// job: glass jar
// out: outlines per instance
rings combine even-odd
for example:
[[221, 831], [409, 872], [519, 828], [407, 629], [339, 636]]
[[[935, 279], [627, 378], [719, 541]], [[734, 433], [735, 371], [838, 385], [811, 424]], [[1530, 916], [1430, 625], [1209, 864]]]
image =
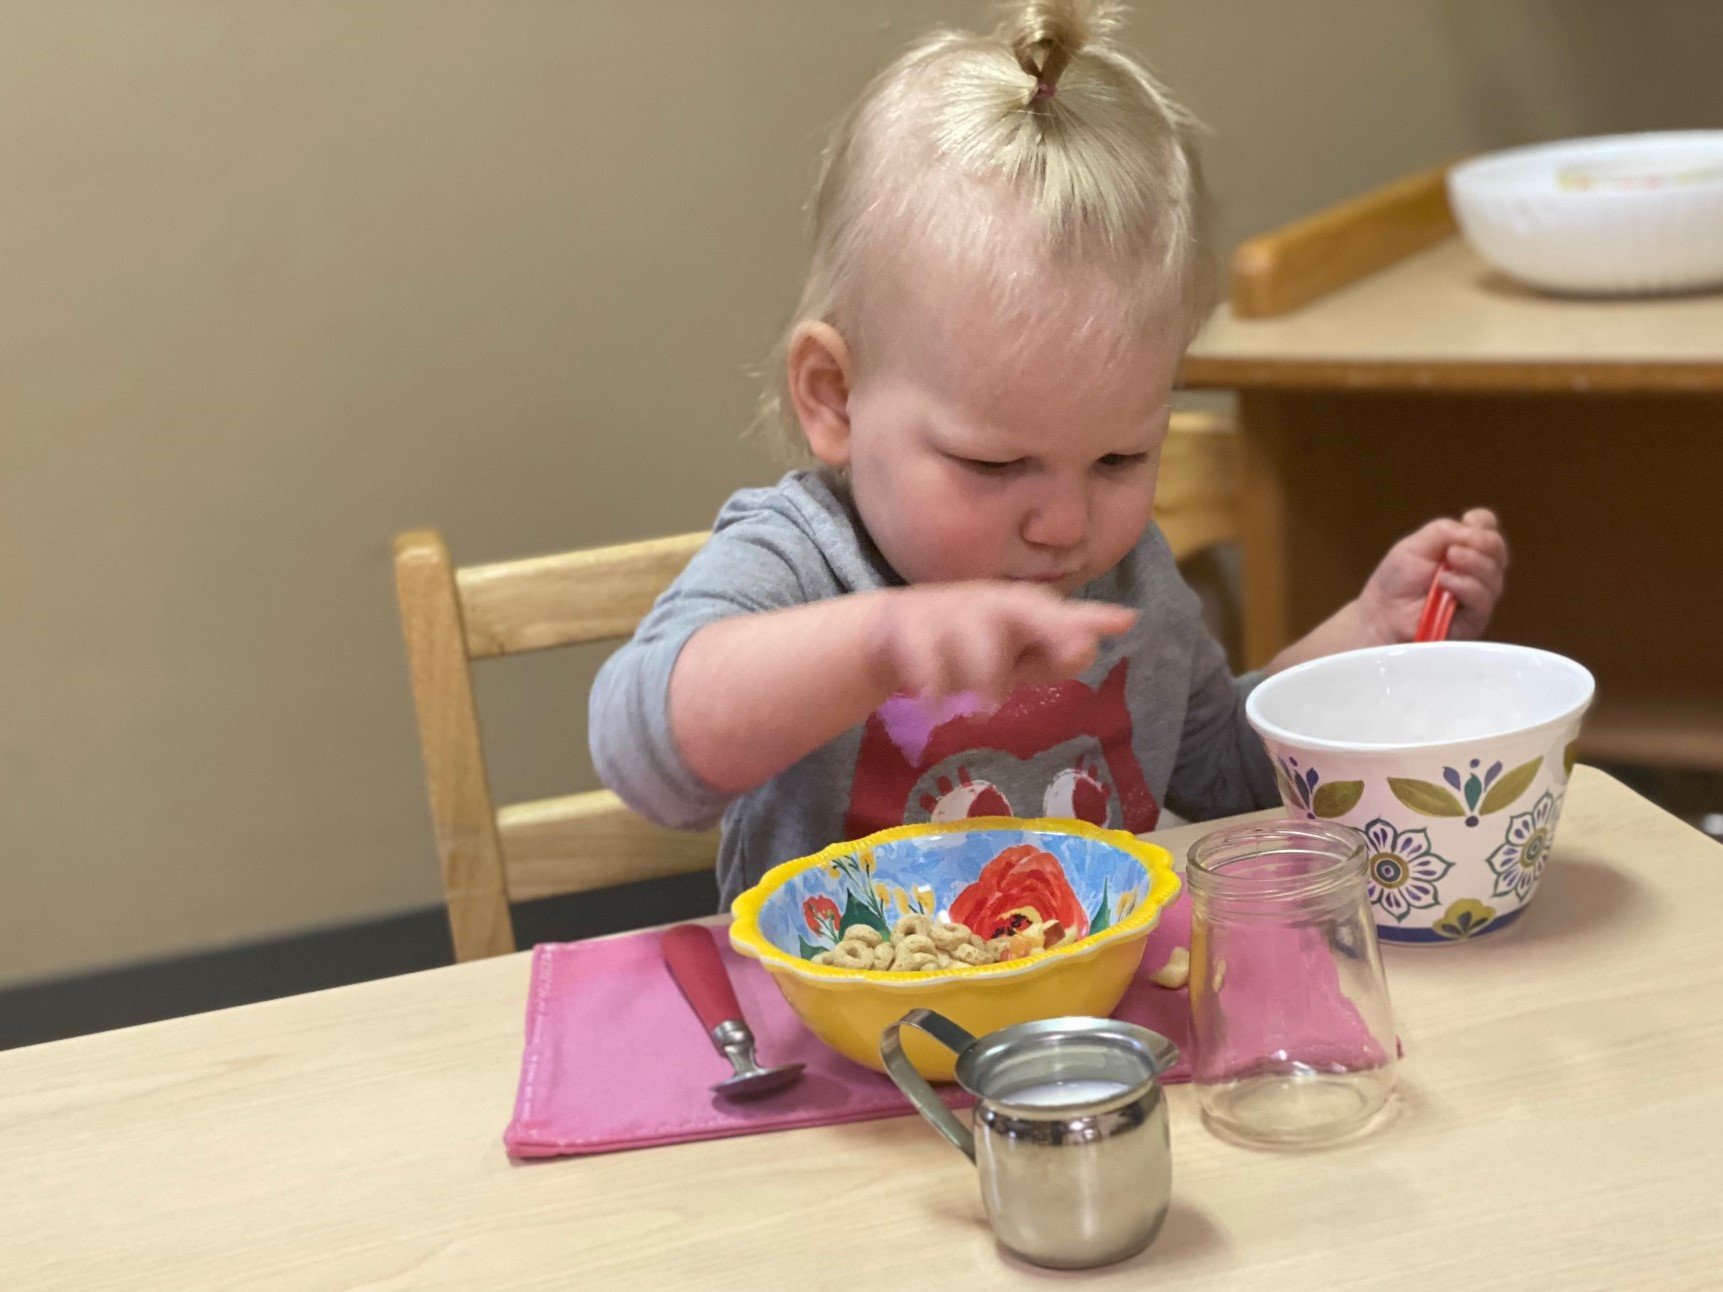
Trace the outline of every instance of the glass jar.
[[1365, 879], [1368, 848], [1362, 833], [1333, 823], [1286, 821], [1226, 828], [1201, 838], [1189, 851], [1186, 878], [1193, 902], [1191, 955], [1192, 1069], [1206, 1125], [1225, 1139], [1270, 1147], [1308, 1147], [1359, 1133], [1384, 1107], [1393, 1089], [1396, 1046], [1388, 994]]

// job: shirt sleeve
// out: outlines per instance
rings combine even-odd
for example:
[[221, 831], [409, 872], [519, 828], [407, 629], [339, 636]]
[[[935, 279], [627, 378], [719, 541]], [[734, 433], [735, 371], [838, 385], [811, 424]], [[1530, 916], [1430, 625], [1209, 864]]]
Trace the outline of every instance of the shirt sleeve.
[[716, 824], [732, 796], [708, 786], [690, 770], [677, 746], [670, 725], [668, 698], [670, 678], [682, 649], [700, 627], [728, 617], [803, 604], [814, 598], [806, 584], [821, 560], [810, 536], [785, 516], [764, 512], [719, 527], [644, 619], [633, 638], [606, 660], [594, 683], [589, 700], [589, 747], [599, 778], [633, 810], [657, 824], [670, 828], [703, 829]]
[[1253, 672], [1234, 679], [1219, 643], [1199, 627], [1193, 649], [1192, 684], [1177, 756], [1168, 786], [1168, 806], [1182, 817], [1197, 821], [1276, 806], [1279, 800], [1271, 763], [1264, 745], [1245, 717], [1245, 698], [1264, 676]]

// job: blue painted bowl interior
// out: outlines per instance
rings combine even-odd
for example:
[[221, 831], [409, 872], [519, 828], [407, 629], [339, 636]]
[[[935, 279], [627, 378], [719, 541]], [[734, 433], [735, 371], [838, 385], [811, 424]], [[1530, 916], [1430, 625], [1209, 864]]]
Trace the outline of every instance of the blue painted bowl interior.
[[987, 828], [922, 835], [877, 843], [808, 869], [766, 898], [758, 923], [767, 940], [787, 954], [807, 958], [832, 947], [831, 922], [819, 918], [825, 899], [838, 909], [837, 929], [859, 923], [890, 926], [908, 914], [923, 913], [940, 920], [948, 918], [953, 901], [979, 878], [985, 866], [1006, 849], [1026, 844], [1053, 854], [1088, 920], [1087, 936], [1100, 932], [1142, 905], [1152, 884], [1145, 862], [1111, 843], [1074, 834], [1016, 828]]

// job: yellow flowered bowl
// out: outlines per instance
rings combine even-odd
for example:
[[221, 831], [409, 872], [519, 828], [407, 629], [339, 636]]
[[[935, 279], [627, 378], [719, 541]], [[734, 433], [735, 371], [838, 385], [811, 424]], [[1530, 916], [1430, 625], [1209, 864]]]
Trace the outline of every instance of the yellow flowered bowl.
[[[859, 1064], [883, 1071], [877, 1048], [882, 1030], [912, 1008], [932, 1008], [977, 1035], [1013, 1024], [1068, 1015], [1104, 1016], [1117, 1006], [1140, 964], [1147, 936], [1181, 887], [1167, 851], [1128, 835], [1076, 821], [991, 817], [954, 823], [901, 826], [778, 865], [734, 901], [731, 940], [737, 952], [760, 961], [803, 1022], [824, 1042]], [[884, 931], [910, 913], [942, 920], [960, 917], [985, 938], [1035, 920], [1059, 920], [1071, 936], [1048, 951], [1005, 963], [928, 972], [872, 971], [813, 964], [811, 957], [832, 948], [842, 931], [860, 923]], [[913, 1034], [905, 1038], [908, 1056], [929, 1080], [953, 1080], [952, 1054]]]

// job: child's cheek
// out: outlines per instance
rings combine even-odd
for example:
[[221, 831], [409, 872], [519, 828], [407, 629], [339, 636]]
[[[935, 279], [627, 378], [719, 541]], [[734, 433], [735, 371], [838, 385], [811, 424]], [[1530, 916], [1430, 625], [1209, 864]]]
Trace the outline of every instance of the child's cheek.
[[1009, 514], [996, 497], [977, 498], [969, 492], [955, 495], [948, 505], [933, 507], [929, 519], [932, 541], [936, 544], [943, 563], [965, 578], [996, 578], [1008, 573], [1001, 561], [1012, 529]]

